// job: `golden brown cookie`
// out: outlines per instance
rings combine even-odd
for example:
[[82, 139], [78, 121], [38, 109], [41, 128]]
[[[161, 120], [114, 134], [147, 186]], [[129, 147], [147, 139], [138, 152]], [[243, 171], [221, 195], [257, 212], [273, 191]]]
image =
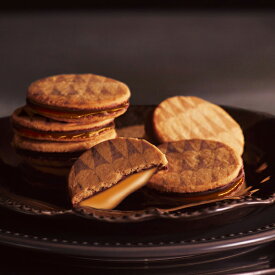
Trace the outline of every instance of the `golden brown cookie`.
[[220, 107], [216, 105], [197, 97], [187, 96], [177, 96], [168, 98], [159, 104], [153, 114], [152, 125], [156, 139], [161, 143], [186, 139], [203, 139], [220, 141], [230, 146], [240, 155], [243, 153], [244, 141], [244, 137], [241, 129], [238, 123], [224, 110]]
[[[144, 172], [147, 179], [158, 169], [163, 168], [167, 163], [165, 155], [156, 147], [145, 140], [133, 138], [117, 138], [115, 139], [109, 140], [96, 145], [82, 155], [74, 164], [69, 175], [68, 185], [71, 196], [72, 204], [77, 205], [88, 199], [112, 189], [116, 186], [118, 186], [126, 179], [133, 176]], [[145, 180], [142, 185], [146, 184]], [[138, 186], [140, 189], [141, 185]]]
[[145, 138], [146, 133], [145, 135], [144, 125], [130, 125], [132, 126], [128, 126], [117, 129], [116, 130], [118, 137], [126, 137], [141, 138]]
[[14, 111], [12, 115], [12, 123], [14, 132], [19, 136], [31, 139], [37, 140], [66, 142], [68, 141], [73, 142], [77, 142], [91, 140], [99, 139], [104, 132], [114, 132], [114, 123], [113, 119], [109, 119], [91, 124], [76, 123], [62, 122], [53, 120], [31, 112], [22, 107]]
[[119, 81], [102, 76], [91, 74], [64, 74], [62, 75], [56, 75], [37, 80], [29, 86], [27, 96], [27, 103], [29, 107], [34, 112], [53, 119], [68, 122], [73, 122], [76, 120], [84, 122], [94, 122], [117, 117], [124, 113], [127, 109], [129, 105], [130, 91], [127, 85]]
[[202, 200], [208, 198], [210, 194], [215, 194], [215, 197], [223, 195], [224, 196], [231, 194], [233, 190], [237, 189], [244, 181], [243, 165], [241, 157], [231, 148], [225, 144], [220, 142], [207, 140], [192, 139], [165, 143], [157, 147], [166, 155], [168, 162], [168, 169], [164, 171], [160, 171], [154, 175], [146, 186], [165, 196], [179, 197], [196, 200]]

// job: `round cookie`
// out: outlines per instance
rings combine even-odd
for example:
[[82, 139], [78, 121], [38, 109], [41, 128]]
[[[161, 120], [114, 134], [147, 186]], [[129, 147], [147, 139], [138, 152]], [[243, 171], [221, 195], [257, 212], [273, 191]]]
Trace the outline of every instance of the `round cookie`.
[[124, 113], [127, 109], [129, 105], [130, 91], [126, 84], [116, 80], [102, 76], [91, 74], [64, 74], [62, 75], [56, 75], [37, 80], [29, 86], [27, 94], [27, 103], [33, 112], [38, 113], [44, 116], [57, 120], [69, 122], [73, 122], [76, 120], [84, 122], [94, 122], [106, 119], [114, 118]]
[[227, 195], [238, 188], [244, 181], [243, 165], [241, 157], [237, 154], [227, 145], [220, 142], [207, 140], [192, 139], [165, 143], [157, 147], [166, 155], [168, 162], [168, 169], [164, 171], [160, 171], [152, 177], [146, 187], [157, 191], [157, 193], [172, 195], [183, 196], [183, 198], [190, 197], [196, 200], [195, 196], [202, 197], [208, 196], [211, 192], [222, 191], [222, 195]]
[[241, 129], [238, 123], [224, 110], [220, 107], [216, 105], [197, 97], [187, 96], [176, 96], [174, 97], [168, 98], [159, 104], [154, 111], [152, 119], [152, 125], [155, 137], [158, 141], [160, 143], [175, 141], [186, 139], [203, 139], [220, 141], [230, 146], [240, 155], [243, 153], [244, 143], [244, 137]]
[[72, 204], [77, 205], [83, 201], [97, 194], [102, 193], [106, 190], [117, 185], [124, 179], [133, 175], [155, 169], [154, 173], [158, 169], [164, 168], [167, 163], [167, 160], [164, 154], [156, 147], [145, 140], [133, 138], [117, 138], [115, 139], [109, 140], [96, 145], [81, 155], [79, 159], [74, 164], [70, 172], [68, 182], [69, 192], [71, 195]]
[[20, 136], [27, 138], [36, 140], [57, 141], [63, 142], [64, 141], [76, 142], [95, 139], [95, 137], [99, 137], [104, 132], [114, 129], [114, 123], [113, 119], [109, 119], [91, 124], [75, 123], [64, 122], [56, 121], [28, 111], [25, 107], [20, 107], [14, 111], [11, 118], [14, 132]]

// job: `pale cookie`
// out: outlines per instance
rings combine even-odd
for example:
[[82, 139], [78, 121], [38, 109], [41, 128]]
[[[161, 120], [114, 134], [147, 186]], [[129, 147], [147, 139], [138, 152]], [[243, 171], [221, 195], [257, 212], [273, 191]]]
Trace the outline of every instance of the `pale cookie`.
[[244, 146], [244, 138], [242, 130], [239, 125], [225, 110], [218, 106], [202, 99], [197, 97], [185, 96], [176, 96], [167, 99], [160, 103], [156, 108], [153, 114], [152, 125], [156, 139], [161, 143], [189, 139], [203, 139], [220, 141], [228, 145], [236, 151], [240, 155], [242, 155]]

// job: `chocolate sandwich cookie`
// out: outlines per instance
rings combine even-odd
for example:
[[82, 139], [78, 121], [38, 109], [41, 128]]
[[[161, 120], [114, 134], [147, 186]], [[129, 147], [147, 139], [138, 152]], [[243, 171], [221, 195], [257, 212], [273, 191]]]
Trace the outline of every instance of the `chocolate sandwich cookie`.
[[165, 143], [157, 147], [166, 155], [168, 162], [168, 169], [164, 171], [160, 171], [152, 177], [146, 187], [150, 195], [155, 197], [160, 201], [172, 204], [201, 201], [227, 197], [235, 195], [244, 189], [245, 185], [243, 165], [241, 157], [231, 148], [225, 144], [220, 142], [207, 140], [192, 139]]
[[243, 153], [244, 143], [244, 137], [241, 129], [238, 123], [224, 110], [220, 107], [216, 105], [197, 97], [187, 96], [177, 96], [168, 98], [159, 104], [154, 111], [152, 118], [152, 126], [155, 138], [160, 143], [175, 141], [186, 139], [203, 139], [220, 141], [230, 146], [240, 155]]
[[129, 138], [116, 138], [98, 144], [87, 151], [75, 162], [69, 174], [68, 185], [72, 203], [74, 206], [91, 207], [101, 209], [113, 209], [127, 196], [131, 193], [144, 186], [152, 175], [167, 165], [167, 160], [164, 154], [156, 147], [143, 139]]
[[61, 75], [51, 76], [35, 81], [29, 86], [27, 94], [27, 106], [35, 113], [57, 120], [68, 122], [75, 122], [76, 120], [79, 122], [95, 122], [117, 117], [126, 112], [129, 105], [130, 91], [126, 84], [106, 77], [92, 74], [65, 74]]
[[25, 107], [19, 107], [12, 115], [12, 123], [14, 131], [17, 135], [27, 138], [36, 140], [53, 141], [57, 141], [61, 142], [65, 141], [76, 142], [88, 140], [95, 140], [99, 138], [103, 135], [113, 132], [115, 127], [113, 119], [108, 119], [90, 124], [63, 122], [58, 121], [47, 118], [40, 115], [28, 112]]

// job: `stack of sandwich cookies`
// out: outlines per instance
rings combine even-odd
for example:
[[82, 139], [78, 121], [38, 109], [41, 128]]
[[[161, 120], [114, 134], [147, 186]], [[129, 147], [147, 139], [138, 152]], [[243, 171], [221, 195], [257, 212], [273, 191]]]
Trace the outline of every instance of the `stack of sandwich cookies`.
[[206, 140], [192, 139], [165, 143], [157, 147], [166, 155], [168, 162], [168, 169], [164, 171], [160, 171], [151, 178], [146, 186], [146, 194], [165, 204], [170, 205], [181, 204], [230, 197], [235, 196], [241, 193], [245, 188], [244, 171], [241, 157], [237, 154], [230, 147], [223, 143], [215, 141]]
[[[114, 119], [127, 110], [130, 93], [128, 87], [123, 83], [103, 77], [90, 74], [83, 75], [63, 75], [51, 77], [39, 80], [30, 85], [27, 97], [27, 105], [16, 110], [12, 116], [12, 122], [15, 135], [14, 134], [13, 144], [17, 152], [23, 159], [25, 174], [30, 175], [30, 182], [33, 174], [39, 174], [42, 180], [47, 175], [51, 175], [66, 178], [73, 163], [84, 151], [101, 142], [116, 137]], [[89, 95], [93, 100], [89, 99]], [[42, 173], [35, 173], [38, 171]]]
[[167, 164], [167, 160], [164, 154], [156, 147], [145, 140], [134, 138], [118, 138], [109, 140], [96, 145], [92, 148], [84, 153], [73, 165], [69, 175], [68, 184], [72, 203], [74, 206], [89, 207], [100, 209], [113, 209], [126, 197], [133, 192], [145, 185], [152, 175], [161, 169], [165, 168]]
[[241, 129], [237, 122], [224, 110], [218, 106], [200, 98], [188, 96], [176, 96], [174, 97], [168, 98], [159, 104], [154, 111], [152, 116], [151, 127], [155, 139], [160, 143], [189, 139], [203, 139], [220, 141], [228, 145], [235, 150], [237, 154], [242, 155], [244, 146], [244, 137]]

